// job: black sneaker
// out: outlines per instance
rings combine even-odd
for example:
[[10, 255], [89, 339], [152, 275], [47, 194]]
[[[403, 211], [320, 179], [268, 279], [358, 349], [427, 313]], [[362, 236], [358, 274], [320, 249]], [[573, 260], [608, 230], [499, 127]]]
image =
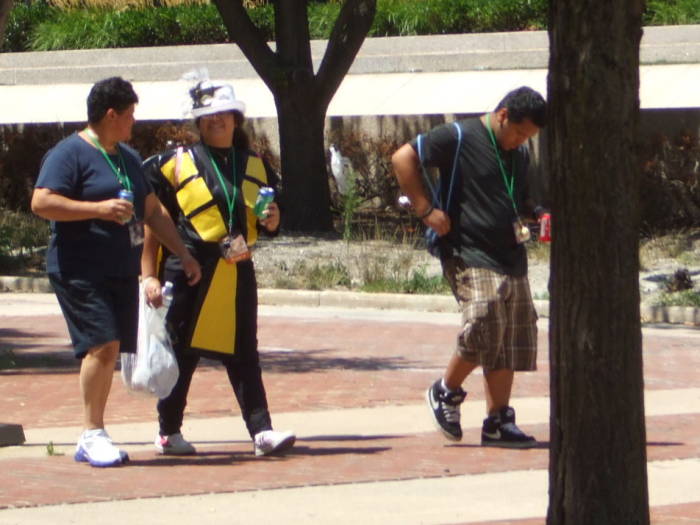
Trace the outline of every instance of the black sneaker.
[[489, 446], [507, 448], [531, 448], [536, 446], [537, 442], [533, 436], [527, 435], [520, 430], [515, 423], [515, 413], [512, 407], [507, 406], [501, 409], [498, 414], [494, 416], [490, 416], [484, 420], [482, 430], [482, 438], [481, 442], [482, 446]]
[[442, 388], [440, 378], [426, 391], [426, 398], [437, 428], [443, 433], [446, 438], [455, 441], [460, 441], [462, 438], [462, 430], [460, 424], [460, 405], [466, 397], [467, 393], [461, 388], [455, 392], [446, 391]]

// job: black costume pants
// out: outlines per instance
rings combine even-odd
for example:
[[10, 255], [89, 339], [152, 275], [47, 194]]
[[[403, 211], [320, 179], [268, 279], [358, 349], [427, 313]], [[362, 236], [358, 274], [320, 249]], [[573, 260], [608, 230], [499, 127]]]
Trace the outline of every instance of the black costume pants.
[[[252, 262], [248, 261], [239, 265], [238, 288], [236, 292], [237, 311], [236, 350], [232, 356], [223, 356], [219, 359], [224, 365], [249, 433], [252, 437], [259, 432], [272, 428], [261, 372], [257, 347], [257, 289]], [[168, 315], [169, 330], [179, 367], [179, 378], [170, 395], [166, 398], [159, 400], [157, 406], [159, 417], [160, 435], [168, 435], [180, 432], [192, 377], [201, 356], [186, 345], [187, 341], [182, 339], [194, 315], [193, 307], [198, 291], [198, 286], [189, 287], [182, 272], [171, 273], [166, 270], [165, 278], [174, 281], [175, 296]]]

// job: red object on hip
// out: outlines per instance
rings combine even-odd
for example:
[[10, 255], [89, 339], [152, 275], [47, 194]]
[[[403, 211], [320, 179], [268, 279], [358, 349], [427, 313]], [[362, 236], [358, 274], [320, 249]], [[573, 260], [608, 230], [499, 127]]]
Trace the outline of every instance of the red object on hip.
[[543, 213], [540, 218], [540, 225], [539, 242], [551, 242], [551, 215], [548, 213]]

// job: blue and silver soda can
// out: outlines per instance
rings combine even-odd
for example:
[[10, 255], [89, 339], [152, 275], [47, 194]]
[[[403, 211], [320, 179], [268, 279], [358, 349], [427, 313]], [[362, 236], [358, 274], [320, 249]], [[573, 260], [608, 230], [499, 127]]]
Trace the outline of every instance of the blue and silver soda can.
[[[133, 204], [134, 200], [134, 195], [132, 191], [124, 189], [123, 189], [119, 191], [118, 196], [119, 199], [127, 200]], [[122, 221], [122, 224], [125, 224], [131, 221], [131, 216]]]
[[119, 191], [118, 196], [119, 199], [123, 199], [128, 201], [132, 203], [134, 202], [134, 196], [133, 192], [130, 191], [125, 189], [123, 189]]
[[269, 204], [273, 201], [275, 194], [274, 189], [270, 187], [261, 187], [258, 194], [254, 208], [254, 212], [257, 217], [261, 219], [265, 218], [264, 212], [267, 208]]

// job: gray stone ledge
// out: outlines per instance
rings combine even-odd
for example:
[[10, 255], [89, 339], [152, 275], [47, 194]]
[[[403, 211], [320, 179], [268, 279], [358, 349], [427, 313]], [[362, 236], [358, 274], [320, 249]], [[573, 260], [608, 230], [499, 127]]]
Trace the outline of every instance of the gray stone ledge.
[[13, 292], [36, 293], [51, 293], [53, 290], [47, 278], [7, 276], [0, 276], [0, 292]]
[[[10, 53], [0, 53], [0, 85], [48, 85], [60, 83], [91, 83], [118, 70], [122, 76], [136, 82], [174, 80], [192, 68], [206, 65], [212, 78], [240, 79], [245, 78], [258, 78], [257, 74], [237, 45], [233, 44], [200, 45]], [[406, 72], [433, 72], [526, 69], [547, 69], [549, 53], [549, 39], [546, 31], [506, 32], [396, 37], [366, 38], [352, 65], [349, 74], [376, 74]], [[700, 62], [700, 25], [645, 27], [640, 49], [640, 60], [642, 65], [663, 64], [692, 64]], [[316, 71], [325, 53], [327, 41], [316, 40], [311, 42], [312, 58]], [[274, 50], [274, 41], [269, 46]]]
[[673, 306], [656, 306], [642, 305], [641, 310], [641, 318], [643, 323], [657, 323], [680, 324], [696, 326], [700, 326], [700, 308], [693, 307]]

